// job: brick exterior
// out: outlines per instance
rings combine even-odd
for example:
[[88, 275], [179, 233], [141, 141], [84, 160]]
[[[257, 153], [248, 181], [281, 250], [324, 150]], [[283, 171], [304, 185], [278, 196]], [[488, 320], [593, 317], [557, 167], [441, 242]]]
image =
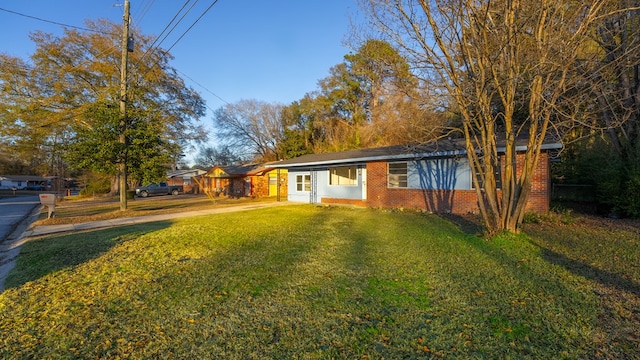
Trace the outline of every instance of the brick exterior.
[[[269, 191], [269, 175], [277, 174], [277, 170], [272, 170], [259, 175], [255, 175], [251, 176], [251, 196], [256, 197], [266, 197], [270, 196]], [[287, 197], [288, 187], [287, 176], [286, 172], [280, 173], [280, 178], [275, 179], [280, 184], [279, 188], [280, 198], [285, 200]]]
[[[248, 175], [229, 177], [222, 177], [223, 172], [216, 168], [216, 172], [211, 172], [210, 176], [205, 176], [205, 181], [204, 186], [210, 191], [224, 196], [237, 197], [243, 197], [247, 196], [254, 197], [269, 197], [269, 174], [277, 174], [277, 170], [272, 170], [253, 175]], [[276, 180], [280, 183], [279, 191], [281, 199], [287, 199], [288, 185], [286, 171], [281, 171], [280, 177]]]
[[[479, 212], [478, 199], [475, 190], [431, 190], [387, 188], [387, 161], [378, 161], [367, 163], [367, 200], [360, 202], [369, 207], [417, 209], [433, 212], [462, 214]], [[549, 211], [550, 189], [549, 164], [547, 153], [541, 153], [539, 162], [534, 174], [531, 191], [528, 202], [527, 209], [533, 212], [544, 213]], [[345, 199], [328, 199], [322, 198], [322, 203], [351, 203]], [[524, 154], [517, 154], [517, 166], [519, 172], [522, 168]]]
[[[551, 185], [549, 161], [547, 153], [541, 153], [538, 164], [534, 171], [532, 182], [531, 191], [528, 201], [527, 208], [530, 211], [540, 213], [545, 213], [549, 211], [549, 206], [551, 195]], [[520, 154], [517, 158], [517, 167], [520, 171], [522, 167], [524, 156]]]
[[364, 207], [368, 206], [368, 205], [367, 201], [363, 200], [353, 199], [346, 199], [326, 198], [321, 198], [321, 203], [326, 204], [333, 204], [350, 205]]
[[197, 183], [194, 182], [196, 181], [191, 180], [187, 183], [185, 183], [183, 178], [181, 177], [174, 177], [176, 178], [171, 178], [167, 180], [168, 185], [182, 185], [183, 187], [184, 193], [190, 194], [197, 193]]
[[255, 197], [265, 197], [269, 196], [269, 177], [268, 172], [260, 176], [251, 176], [251, 195]]

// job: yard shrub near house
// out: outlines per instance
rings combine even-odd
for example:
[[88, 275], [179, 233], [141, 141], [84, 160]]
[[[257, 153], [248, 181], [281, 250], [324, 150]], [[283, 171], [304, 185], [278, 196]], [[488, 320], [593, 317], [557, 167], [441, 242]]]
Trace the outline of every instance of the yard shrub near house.
[[620, 349], [597, 341], [607, 334], [600, 321], [601, 305], [593, 280], [548, 259], [544, 245], [524, 235], [499, 237], [489, 241], [463, 232], [458, 226], [434, 215], [300, 205], [276, 208], [205, 216], [39, 239], [26, 244], [0, 298], [0, 358], [222, 358], [226, 359], [277, 358], [329, 359], [334, 358], [594, 358], [601, 354], [639, 355], [638, 350]]

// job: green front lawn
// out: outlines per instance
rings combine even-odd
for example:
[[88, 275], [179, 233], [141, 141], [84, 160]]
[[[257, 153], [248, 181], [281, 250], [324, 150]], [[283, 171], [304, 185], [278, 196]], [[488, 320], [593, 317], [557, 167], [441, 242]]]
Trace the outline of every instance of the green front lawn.
[[[0, 358], [221, 358], [228, 359], [429, 358], [591, 358], [640, 357], [632, 339], [611, 332], [611, 324], [604, 320], [603, 290], [611, 286], [571, 267], [575, 252], [562, 255], [564, 250], [546, 235], [560, 233], [537, 225], [534, 236], [503, 236], [490, 241], [462, 232], [458, 226], [433, 215], [301, 205], [191, 218], [40, 239], [26, 244], [0, 298]], [[635, 244], [619, 251], [638, 266], [638, 234], [630, 230], [619, 230]], [[630, 284], [639, 284], [636, 271], [622, 274]], [[628, 295], [637, 301], [638, 293]]]
[[202, 210], [250, 204], [254, 203], [275, 202], [275, 197], [252, 198], [248, 197], [236, 198], [223, 197], [211, 199], [204, 195], [192, 195], [188, 194], [175, 196], [156, 196], [145, 198], [136, 197], [135, 200], [127, 200], [127, 210], [121, 212], [119, 198], [113, 197], [93, 198], [80, 198], [76, 197], [64, 198], [56, 204], [56, 213], [54, 218], [47, 219], [47, 210], [42, 211], [40, 218], [35, 225], [52, 225], [69, 224], [129, 217], [163, 214], [169, 213]]

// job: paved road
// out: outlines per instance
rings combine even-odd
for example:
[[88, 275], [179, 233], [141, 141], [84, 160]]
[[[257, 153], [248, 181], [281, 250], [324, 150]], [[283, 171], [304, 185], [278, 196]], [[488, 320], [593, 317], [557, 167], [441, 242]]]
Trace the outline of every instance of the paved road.
[[38, 196], [15, 196], [17, 197], [0, 198], [0, 292], [4, 287], [4, 281], [7, 275], [14, 265], [14, 261], [20, 250], [19, 245], [19, 241], [24, 232], [37, 217], [39, 213], [40, 204]]
[[39, 206], [39, 200], [38, 196], [15, 196], [17, 197], [0, 198], [0, 242], [5, 239], [15, 230], [16, 226], [28, 216], [29, 216], [36, 206]]

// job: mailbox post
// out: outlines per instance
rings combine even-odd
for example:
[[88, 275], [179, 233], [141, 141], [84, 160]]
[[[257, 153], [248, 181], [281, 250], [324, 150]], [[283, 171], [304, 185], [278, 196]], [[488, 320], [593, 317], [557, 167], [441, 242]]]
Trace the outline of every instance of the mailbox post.
[[55, 214], [56, 194], [39, 194], [40, 202], [43, 205], [47, 206], [48, 210], [48, 217], [46, 218], [52, 218], [56, 215]]

